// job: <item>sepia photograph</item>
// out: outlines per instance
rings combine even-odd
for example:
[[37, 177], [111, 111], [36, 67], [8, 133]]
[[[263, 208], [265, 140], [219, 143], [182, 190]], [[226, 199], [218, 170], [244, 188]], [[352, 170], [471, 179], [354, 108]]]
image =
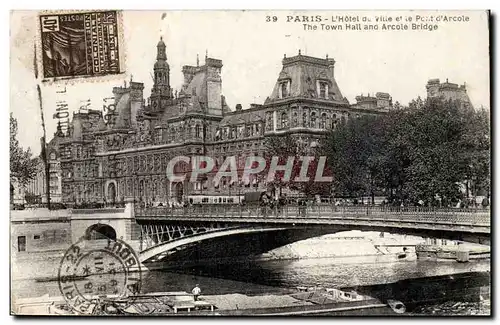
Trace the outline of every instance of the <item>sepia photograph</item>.
[[10, 216], [10, 316], [185, 316], [380, 316], [418, 317], [423, 316], [491, 316], [491, 177], [490, 10], [122, 10], [11, 10], [10, 15]]

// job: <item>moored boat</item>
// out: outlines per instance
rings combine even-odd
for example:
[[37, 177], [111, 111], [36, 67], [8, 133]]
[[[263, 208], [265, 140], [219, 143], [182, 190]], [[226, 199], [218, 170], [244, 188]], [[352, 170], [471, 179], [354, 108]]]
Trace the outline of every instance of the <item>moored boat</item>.
[[[149, 293], [127, 298], [118, 298], [94, 297], [85, 315], [162, 316], [186, 316], [190, 315], [197, 316], [225, 315], [230, 316], [242, 315], [269, 316], [308, 315], [375, 315], [398, 314], [404, 312], [404, 306], [401, 302], [393, 301], [383, 302], [377, 299], [351, 291], [347, 292], [338, 289], [316, 288], [305, 288], [299, 287], [296, 293], [285, 295], [248, 296], [240, 294], [204, 296], [197, 300], [194, 299], [193, 295], [186, 292], [161, 292]], [[16, 315], [79, 315], [67, 303], [62, 297], [50, 297], [46, 296], [36, 298], [23, 299], [16, 302]], [[235, 305], [223, 302], [230, 301]]]

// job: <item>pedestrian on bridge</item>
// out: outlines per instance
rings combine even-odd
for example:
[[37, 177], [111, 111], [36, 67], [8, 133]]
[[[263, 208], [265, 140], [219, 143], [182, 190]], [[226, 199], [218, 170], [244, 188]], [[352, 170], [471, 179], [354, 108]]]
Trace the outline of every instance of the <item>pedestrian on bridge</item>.
[[197, 285], [192, 289], [192, 293], [194, 297], [194, 301], [198, 301], [198, 298], [201, 293], [201, 289], [199, 288], [199, 284], [195, 284]]

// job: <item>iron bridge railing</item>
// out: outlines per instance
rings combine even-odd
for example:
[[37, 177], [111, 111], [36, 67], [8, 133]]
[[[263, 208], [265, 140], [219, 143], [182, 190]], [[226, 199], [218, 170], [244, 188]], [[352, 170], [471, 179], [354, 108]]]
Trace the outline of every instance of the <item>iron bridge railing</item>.
[[251, 207], [245, 206], [224, 206], [212, 205], [210, 206], [193, 206], [181, 208], [160, 207], [134, 208], [136, 218], [172, 219], [196, 219], [211, 218], [228, 220], [249, 221], [260, 219], [281, 219], [302, 220], [327, 219], [389, 221], [435, 224], [443, 224], [490, 227], [490, 210], [486, 209], [464, 208], [395, 207], [385, 206], [341, 206], [325, 205], [301, 206], [291, 205], [273, 208], [266, 206]]

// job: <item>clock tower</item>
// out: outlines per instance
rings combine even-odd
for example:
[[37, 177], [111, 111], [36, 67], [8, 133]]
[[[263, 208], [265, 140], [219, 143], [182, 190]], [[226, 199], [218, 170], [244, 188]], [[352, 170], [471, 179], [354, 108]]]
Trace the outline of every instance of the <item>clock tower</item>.
[[161, 37], [157, 45], [157, 54], [156, 61], [154, 65], [154, 83], [151, 94], [151, 108], [152, 112], [161, 112], [165, 108], [167, 100], [172, 98], [172, 90], [170, 86], [170, 69], [168, 63], [167, 64], [166, 46]]

